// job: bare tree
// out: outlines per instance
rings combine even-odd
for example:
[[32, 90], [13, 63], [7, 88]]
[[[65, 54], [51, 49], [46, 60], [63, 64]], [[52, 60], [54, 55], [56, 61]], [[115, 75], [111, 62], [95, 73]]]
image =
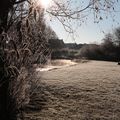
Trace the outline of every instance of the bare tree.
[[119, 27], [117, 28], [116, 28], [114, 33], [116, 37], [115, 42], [120, 48], [120, 27]]
[[[1, 0], [0, 3], [0, 112], [1, 114], [0, 119], [3, 120], [8, 120], [6, 119], [12, 120], [17, 119], [17, 111], [18, 113], [21, 107], [21, 104], [25, 99], [26, 94], [22, 95], [26, 90], [27, 89], [22, 87], [23, 84], [27, 84], [26, 80], [28, 77], [28, 70], [31, 66], [31, 51], [34, 49], [30, 50], [29, 42], [33, 43], [32, 38], [33, 34], [31, 33], [36, 29], [33, 29], [29, 26], [33, 24], [29, 21], [34, 18], [34, 22], [38, 21], [37, 20], [37, 19], [41, 20], [43, 19], [42, 15], [44, 14], [44, 9], [40, 7], [42, 6], [37, 4], [37, 0]], [[68, 32], [72, 33], [73, 31], [71, 28], [71, 20], [80, 23], [85, 20], [86, 17], [91, 13], [93, 13], [95, 18], [98, 20], [102, 19], [101, 13], [104, 12], [109, 12], [114, 11], [114, 6], [117, 1], [118, 3], [118, 0], [91, 0], [84, 2], [86, 1], [80, 1], [76, 3], [72, 0], [67, 1], [63, 0], [57, 1], [58, 0], [53, 0], [53, 4], [47, 11], [47, 12], [61, 22], [64, 27]], [[18, 34], [17, 35], [13, 32], [14, 33], [10, 33], [10, 29], [11, 30], [13, 25], [15, 25]], [[20, 98], [19, 97], [15, 97], [18, 93], [22, 96], [22, 100], [16, 98]], [[17, 91], [13, 88], [18, 88], [19, 86], [19, 91]], [[19, 83], [15, 84], [17, 80], [18, 82]], [[41, 27], [44, 24], [40, 24]], [[12, 109], [10, 108], [16, 108], [14, 109], [10, 110]], [[26, 71], [25, 73], [22, 71]], [[44, 31], [44, 29], [41, 30]]]
[[92, 14], [93, 14], [93, 21], [96, 23], [100, 22], [101, 20], [106, 19], [104, 15], [108, 16], [107, 15], [111, 14], [116, 11], [115, 8], [115, 6], [118, 1], [119, 0], [83, 0], [79, 1], [69, 0], [70, 1], [62, 0], [58, 1], [56, 0], [52, 0], [53, 2], [53, 6], [49, 7], [51, 8], [46, 11], [49, 13], [50, 13], [50, 15], [54, 16], [54, 19], [57, 19], [63, 26], [67, 32], [72, 33], [74, 32], [72, 28], [71, 27], [74, 21], [74, 25], [79, 26], [84, 23], [88, 18], [89, 21], [89, 15]]

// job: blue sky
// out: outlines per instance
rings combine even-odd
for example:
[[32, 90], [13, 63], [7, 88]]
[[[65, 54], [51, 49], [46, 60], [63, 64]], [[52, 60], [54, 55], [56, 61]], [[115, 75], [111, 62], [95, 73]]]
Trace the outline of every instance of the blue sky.
[[[54, 31], [56, 31], [56, 35], [57, 34], [59, 38], [64, 40], [64, 42], [69, 43], [67, 42], [86, 43], [91, 43], [95, 42], [100, 43], [103, 38], [105, 34], [105, 33], [112, 32], [113, 29], [119, 26], [120, 26], [120, 22], [119, 24], [120, 18], [120, 12], [114, 12], [116, 13], [107, 14], [103, 15], [102, 13], [102, 16], [103, 20], [102, 20], [98, 23], [94, 23], [94, 18], [92, 12], [89, 16], [87, 21], [80, 26], [77, 26], [77, 29], [76, 26], [75, 27], [74, 22], [72, 22], [72, 26], [75, 31], [77, 31], [73, 34], [75, 35], [67, 33], [61, 23], [55, 19], [50, 22], [50, 24]], [[115, 7], [117, 11], [120, 11], [120, 1]], [[107, 15], [108, 18], [106, 20], [106, 15]]]

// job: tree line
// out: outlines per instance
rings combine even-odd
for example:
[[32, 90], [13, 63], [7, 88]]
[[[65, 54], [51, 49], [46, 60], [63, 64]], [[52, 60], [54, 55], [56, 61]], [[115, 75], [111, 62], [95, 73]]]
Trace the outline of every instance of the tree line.
[[120, 27], [117, 28], [111, 33], [106, 34], [102, 41], [103, 42], [99, 45], [95, 44], [86, 45], [83, 47], [82, 48], [80, 51], [80, 57], [84, 57], [88, 59], [99, 60], [115, 61], [120, 61]]

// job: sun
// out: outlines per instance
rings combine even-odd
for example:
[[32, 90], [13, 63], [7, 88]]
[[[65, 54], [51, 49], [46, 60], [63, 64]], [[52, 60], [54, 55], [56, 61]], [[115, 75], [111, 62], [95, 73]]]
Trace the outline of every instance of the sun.
[[51, 0], [39, 0], [41, 3], [42, 7], [47, 8], [50, 4]]

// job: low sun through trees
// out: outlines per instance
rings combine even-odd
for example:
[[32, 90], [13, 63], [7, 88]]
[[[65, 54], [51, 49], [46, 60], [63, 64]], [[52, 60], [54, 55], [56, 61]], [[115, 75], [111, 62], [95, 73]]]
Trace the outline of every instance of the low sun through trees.
[[[17, 120], [19, 116], [22, 117], [22, 111], [26, 104], [28, 104], [30, 100], [31, 88], [35, 80], [31, 78], [31, 72], [34, 76], [35, 70], [33, 67], [34, 64], [43, 63], [47, 60], [51, 52], [48, 46], [48, 40], [50, 37], [50, 33], [45, 31], [50, 30], [46, 23], [45, 24], [45, 19], [44, 14], [48, 14], [53, 18], [51, 19], [56, 19], [63, 25], [64, 29], [68, 32], [73, 33], [71, 26], [71, 22], [74, 21], [79, 25], [85, 20], [89, 13], [93, 13], [96, 21], [103, 19], [102, 16], [103, 13], [108, 13], [115, 10], [114, 6], [115, 6], [118, 0], [89, 0], [85, 2], [84, 1], [62, 0], [59, 1], [55, 0], [51, 0], [52, 4], [49, 9], [45, 9], [41, 4], [41, 0], [37, 1], [38, 0], [1, 0], [0, 3], [0, 120]], [[116, 41], [115, 42], [116, 46], [120, 46], [120, 41], [118, 41], [120, 37], [119, 33], [120, 29], [116, 29], [115, 33], [116, 37]], [[110, 41], [105, 40], [106, 42], [104, 46], [108, 43], [110, 46]], [[77, 4], [79, 6], [73, 6]], [[120, 49], [119, 47], [115, 49]]]

